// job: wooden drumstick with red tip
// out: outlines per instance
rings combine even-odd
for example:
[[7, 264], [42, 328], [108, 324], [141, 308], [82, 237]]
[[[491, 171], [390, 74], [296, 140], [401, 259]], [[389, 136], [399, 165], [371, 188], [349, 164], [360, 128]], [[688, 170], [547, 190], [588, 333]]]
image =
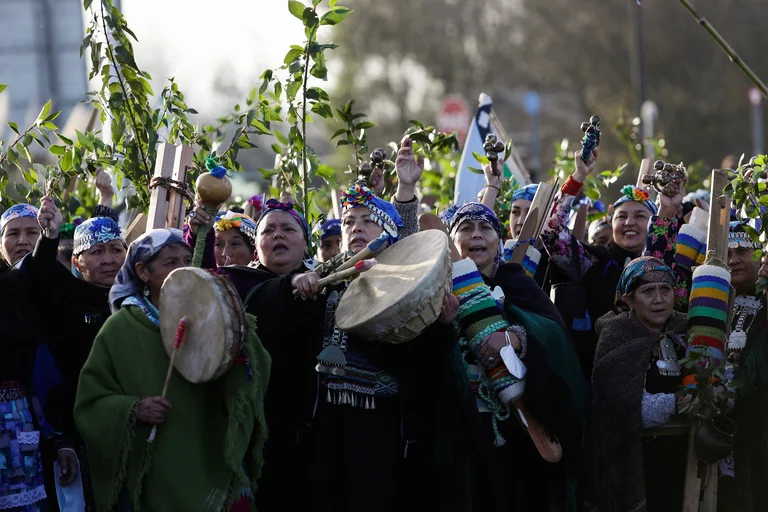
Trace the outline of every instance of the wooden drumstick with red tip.
[[[174, 366], [174, 361], [178, 350], [182, 345], [185, 339], [187, 322], [187, 318], [185, 315], [179, 322], [177, 329], [168, 369], [162, 393], [162, 398], [165, 399], [168, 391], [169, 384]], [[148, 439], [148, 443], [152, 443], [156, 437], [157, 425], [154, 425]]]

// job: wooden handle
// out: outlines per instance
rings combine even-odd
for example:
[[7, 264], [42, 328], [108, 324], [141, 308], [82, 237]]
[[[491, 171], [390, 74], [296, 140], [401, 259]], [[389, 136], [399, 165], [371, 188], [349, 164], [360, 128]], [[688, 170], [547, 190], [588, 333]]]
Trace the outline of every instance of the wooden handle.
[[334, 284], [338, 282], [353, 276], [358, 273], [357, 269], [353, 267], [354, 268], [348, 268], [341, 271], [338, 271], [323, 278], [318, 281], [318, 290], [329, 285]]
[[551, 463], [557, 463], [562, 459], [563, 451], [559, 442], [551, 440], [547, 435], [538, 421], [531, 415], [527, 411], [521, 399], [514, 403], [516, 408], [521, 417], [521, 422], [526, 429], [538, 451], [544, 460]]

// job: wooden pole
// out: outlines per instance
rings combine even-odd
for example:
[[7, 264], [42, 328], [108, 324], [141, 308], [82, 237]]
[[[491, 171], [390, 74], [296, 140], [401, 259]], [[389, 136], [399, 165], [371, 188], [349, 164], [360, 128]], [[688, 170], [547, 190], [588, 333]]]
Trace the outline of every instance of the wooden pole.
[[[184, 196], [172, 188], [169, 192], [168, 210], [166, 222], [166, 226], [170, 228], [182, 229], [184, 220]], [[186, 183], [186, 178], [187, 170], [192, 166], [193, 150], [190, 146], [183, 145], [176, 148], [173, 169], [171, 177], [174, 180], [182, 183]]]
[[[151, 196], [146, 228], [149, 231], [155, 229], [161, 229], [166, 227], [168, 217], [169, 199], [169, 190], [164, 187], [158, 186], [151, 191]], [[168, 143], [163, 143], [158, 148], [155, 166], [154, 177], [172, 178], [174, 169], [174, 159], [176, 147]]]

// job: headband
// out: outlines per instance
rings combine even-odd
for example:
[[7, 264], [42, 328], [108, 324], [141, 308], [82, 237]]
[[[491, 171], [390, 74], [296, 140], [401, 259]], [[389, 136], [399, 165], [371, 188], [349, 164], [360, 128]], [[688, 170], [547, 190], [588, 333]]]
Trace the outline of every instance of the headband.
[[533, 200], [538, 189], [538, 184], [532, 184], [519, 188], [513, 192], [511, 200], [513, 202], [520, 199], [531, 201]]
[[122, 237], [120, 225], [109, 217], [94, 217], [84, 222], [76, 227], [74, 232], [73, 251], [73, 256], [77, 256], [100, 243], [106, 243], [115, 240], [120, 240], [125, 247], [125, 241]]
[[731, 249], [739, 248], [754, 249], [760, 249], [763, 247], [760, 243], [753, 240], [749, 233], [746, 232], [744, 223], [738, 221], [730, 222], [729, 231], [728, 248]]
[[620, 205], [629, 201], [633, 201], [641, 203], [649, 210], [651, 214], [656, 215], [658, 212], [658, 208], [654, 202], [649, 199], [649, 193], [644, 189], [631, 185], [627, 185], [621, 189], [623, 195], [613, 204], [614, 210]]
[[306, 241], [309, 242], [310, 234], [310, 230], [307, 222], [303, 216], [299, 212], [295, 210], [292, 202], [281, 202], [273, 198], [267, 201], [265, 210], [261, 215], [256, 226], [256, 231], [258, 234], [258, 227], [261, 223], [269, 214], [280, 211], [286, 212], [290, 214], [298, 221], [303, 231]]
[[632, 292], [642, 284], [651, 283], [663, 282], [674, 286], [676, 281], [674, 271], [657, 258], [647, 256], [634, 259], [626, 266], [620, 278], [617, 288], [620, 295], [626, 295]]
[[390, 244], [397, 242], [399, 239], [399, 229], [403, 227], [403, 222], [394, 206], [390, 203], [376, 197], [373, 194], [368, 188], [362, 185], [357, 184], [342, 192], [340, 201], [343, 213], [352, 208], [365, 207], [369, 209], [371, 213], [371, 220], [383, 228], [389, 237]]
[[253, 246], [256, 244], [256, 223], [252, 218], [242, 213], [238, 213], [231, 211], [219, 212], [216, 217], [214, 228], [217, 231], [226, 231], [235, 228], [247, 236]]
[[21, 218], [32, 218], [36, 220], [38, 217], [39, 210], [34, 206], [27, 204], [16, 204], [3, 212], [2, 216], [0, 216], [0, 234], [3, 234], [5, 228], [10, 221]]

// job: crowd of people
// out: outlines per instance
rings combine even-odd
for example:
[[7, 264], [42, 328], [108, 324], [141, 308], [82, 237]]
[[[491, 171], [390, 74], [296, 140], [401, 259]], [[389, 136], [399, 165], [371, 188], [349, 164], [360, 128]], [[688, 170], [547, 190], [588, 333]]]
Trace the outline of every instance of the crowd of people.
[[[478, 201], [447, 207], [436, 220], [419, 216], [418, 184], [424, 165], [405, 138], [396, 160], [397, 189], [390, 202], [380, 197], [384, 179], [379, 173], [341, 193], [341, 218], [324, 221], [316, 238], [303, 215], [285, 198], [267, 200], [251, 217], [234, 205], [212, 216], [200, 203], [191, 208], [184, 229], [152, 229], [128, 245], [113, 208], [110, 178], [102, 171], [96, 180], [101, 200], [91, 218], [66, 225], [51, 196], [38, 206], [18, 203], [0, 217], [3, 272], [0, 282], [0, 411], [0, 511], [55, 511], [78, 500], [66, 491], [77, 485], [82, 510], [111, 511], [428, 511], [681, 511], [689, 433], [682, 387], [696, 387], [682, 361], [691, 352], [686, 332], [693, 271], [707, 253], [692, 205], [707, 206], [701, 193], [686, 194], [685, 183], [670, 183], [653, 202], [644, 189], [628, 185], [609, 208], [596, 201], [589, 206], [607, 217], [590, 224], [583, 240], [569, 227], [587, 175], [595, 168], [597, 150], [585, 162], [577, 152], [575, 171], [558, 191], [533, 250], [539, 255], [522, 265], [510, 261], [538, 185], [528, 185], [513, 192], [508, 231], [495, 213], [501, 173], [488, 164]], [[759, 248], [736, 217], [730, 225], [727, 265], [735, 292], [728, 344], [720, 348], [727, 367], [720, 387], [736, 390], [724, 413], [737, 425], [733, 449], [718, 462], [718, 511], [768, 511], [768, 351], [766, 301], [756, 287], [758, 276], [768, 277], [768, 261], [751, 258]], [[377, 343], [338, 329], [335, 315], [349, 281], [322, 287], [317, 283], [377, 239], [390, 246], [426, 228], [445, 231], [452, 246], [452, 284], [436, 322], [402, 345]], [[254, 334], [246, 336], [239, 356], [224, 377], [196, 385], [174, 371], [167, 394], [160, 395], [170, 359], [160, 334], [161, 289], [172, 271], [188, 266], [206, 225], [202, 267], [233, 283]]]

